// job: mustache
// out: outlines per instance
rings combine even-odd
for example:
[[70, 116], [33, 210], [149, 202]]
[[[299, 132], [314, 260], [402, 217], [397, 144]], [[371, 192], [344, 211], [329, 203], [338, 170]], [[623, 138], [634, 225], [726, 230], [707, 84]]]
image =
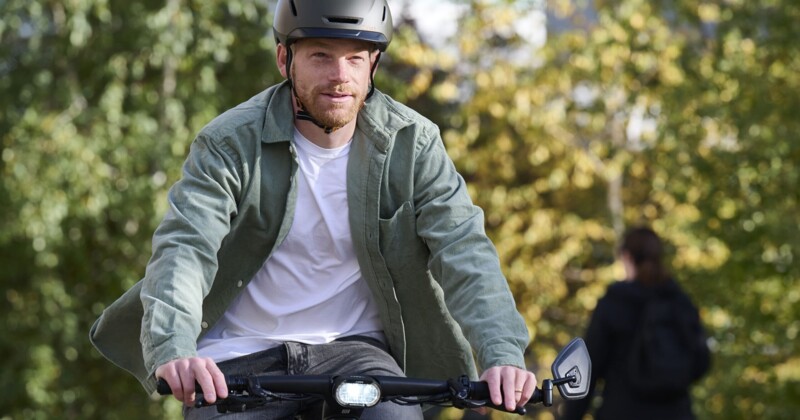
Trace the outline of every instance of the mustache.
[[357, 94], [351, 89], [349, 89], [342, 85], [329, 85], [327, 86], [316, 87], [313, 89], [313, 93], [335, 94], [342, 95], [342, 94], [347, 95], [355, 96]]

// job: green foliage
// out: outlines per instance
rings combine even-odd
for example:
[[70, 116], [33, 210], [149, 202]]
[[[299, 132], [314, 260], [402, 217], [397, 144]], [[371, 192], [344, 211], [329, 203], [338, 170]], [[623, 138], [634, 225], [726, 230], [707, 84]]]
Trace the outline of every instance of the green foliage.
[[518, 10], [497, 2], [473, 1], [463, 16], [458, 40], [460, 68], [467, 68], [454, 83], [472, 93], [442, 127], [448, 148], [470, 183], [475, 201], [486, 210], [488, 231], [495, 240], [522, 313], [526, 315], [534, 340], [530, 362], [533, 367], [546, 366], [556, 349], [583, 330], [594, 305], [609, 283], [623, 275], [613, 262], [615, 242], [626, 225], [649, 223], [672, 244], [672, 271], [696, 299], [712, 337], [714, 370], [696, 389], [696, 409], [701, 418], [791, 418], [798, 408], [800, 359], [796, 358], [800, 272], [793, 262], [800, 251], [796, 162], [800, 156], [797, 120], [792, 114], [798, 105], [798, 77], [797, 25], [789, 23], [800, 14], [799, 6], [778, 0], [767, 6], [734, 1], [721, 5], [698, 1], [660, 2], [628, 0], [595, 3], [594, 15], [576, 8], [581, 2], [558, 1], [550, 3], [551, 20], [571, 20], [569, 29], [551, 33], [545, 46], [520, 63], [512, 58], [526, 47], [508, 33], [503, 17]]
[[[572, 22], [566, 29], [551, 32], [543, 49], [531, 44], [515, 27], [533, 2], [477, 0], [462, 3], [459, 30], [448, 49], [437, 50], [422, 41], [413, 23], [396, 13], [397, 33], [377, 75], [378, 87], [438, 122], [449, 152], [468, 182], [475, 201], [486, 211], [487, 225], [534, 340], [528, 363], [542, 378], [557, 349], [583, 330], [593, 307], [609, 283], [623, 275], [614, 261], [615, 242], [625, 225], [649, 223], [671, 243], [672, 270], [698, 303], [714, 344], [714, 370], [694, 389], [699, 418], [792, 418], [800, 407], [800, 363], [795, 346], [800, 330], [799, 199], [800, 123], [794, 115], [800, 104], [800, 55], [798, 49], [800, 6], [787, 0], [766, 2], [636, 1], [595, 1], [593, 13], [581, 13], [581, 2], [553, 1], [548, 5], [551, 22]], [[268, 1], [231, 0], [122, 2], [114, 0], [34, 1], [0, 1], [0, 255], [3, 295], [0, 378], [2, 418], [103, 418], [178, 417], [179, 407], [170, 399], [151, 399], [132, 378], [110, 365], [88, 344], [88, 329], [101, 310], [141, 277], [149, 255], [149, 239], [165, 208], [166, 189], [176, 180], [192, 135], [216, 115], [281, 79], [275, 67]]]
[[5, 289], [0, 350], [5, 356], [0, 380], [2, 412], [14, 418], [135, 418], [163, 413], [162, 400], [151, 400], [134, 379], [103, 360], [88, 342], [88, 328], [104, 307], [140, 278], [149, 255], [149, 239], [164, 210], [166, 188], [176, 180], [192, 134], [221, 111], [242, 101], [278, 79], [266, 5], [247, 1], [137, 2], [84, 0], [67, 2], [43, 1], [3, 1], [0, 43], [0, 127], [2, 151], [0, 190], [0, 255], [5, 268], [0, 275]]

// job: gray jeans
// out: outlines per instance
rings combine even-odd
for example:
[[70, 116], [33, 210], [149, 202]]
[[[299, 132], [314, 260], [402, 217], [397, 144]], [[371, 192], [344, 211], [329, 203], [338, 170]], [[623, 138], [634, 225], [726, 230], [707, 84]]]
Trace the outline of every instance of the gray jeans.
[[[317, 375], [338, 374], [404, 376], [401, 369], [379, 341], [365, 337], [350, 337], [325, 344], [311, 345], [293, 342], [287, 342], [278, 347], [219, 363], [220, 369], [227, 375], [259, 374], [264, 375]], [[321, 418], [323, 404], [315, 402], [278, 401], [240, 413], [219, 414], [215, 406], [199, 408], [185, 407], [183, 413], [186, 420], [227, 419], [298, 419], [316, 420]], [[403, 406], [390, 402], [384, 402], [364, 410], [361, 419], [423, 419], [420, 406]]]

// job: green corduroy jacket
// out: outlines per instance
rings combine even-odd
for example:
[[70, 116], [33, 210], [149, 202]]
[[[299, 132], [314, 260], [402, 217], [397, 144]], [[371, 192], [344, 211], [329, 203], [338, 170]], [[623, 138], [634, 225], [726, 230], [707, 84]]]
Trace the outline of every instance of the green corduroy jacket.
[[[377, 91], [359, 113], [347, 170], [349, 220], [358, 263], [377, 303], [391, 353], [409, 376], [442, 379], [467, 374], [477, 376], [476, 361], [483, 368], [500, 365], [524, 367], [523, 352], [530, 338], [500, 268], [496, 250], [484, 231], [483, 212], [471, 202], [464, 181], [447, 155], [437, 127], [419, 114]], [[285, 237], [293, 221], [298, 167], [293, 143], [294, 121], [289, 86], [285, 83], [271, 87], [218, 117], [200, 131], [184, 164], [182, 177], [168, 192], [169, 207], [153, 238], [153, 254], [143, 279], [107, 308], [89, 332], [92, 343], [107, 359], [136, 376], [149, 393], [155, 391], [154, 371], [158, 366], [176, 358], [195, 356], [197, 339], [210, 329]]]

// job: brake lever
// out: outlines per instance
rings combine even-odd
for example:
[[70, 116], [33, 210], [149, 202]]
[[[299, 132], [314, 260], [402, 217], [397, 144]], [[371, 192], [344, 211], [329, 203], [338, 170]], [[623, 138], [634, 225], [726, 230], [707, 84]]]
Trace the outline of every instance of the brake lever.
[[463, 375], [456, 380], [451, 379], [448, 382], [451, 394], [453, 398], [452, 403], [454, 407], [462, 409], [466, 408], [473, 409], [487, 407], [497, 410], [522, 415], [524, 415], [528, 412], [524, 406], [518, 406], [513, 410], [509, 410], [503, 405], [495, 405], [489, 400], [478, 400], [470, 399], [471, 383], [469, 377]]

